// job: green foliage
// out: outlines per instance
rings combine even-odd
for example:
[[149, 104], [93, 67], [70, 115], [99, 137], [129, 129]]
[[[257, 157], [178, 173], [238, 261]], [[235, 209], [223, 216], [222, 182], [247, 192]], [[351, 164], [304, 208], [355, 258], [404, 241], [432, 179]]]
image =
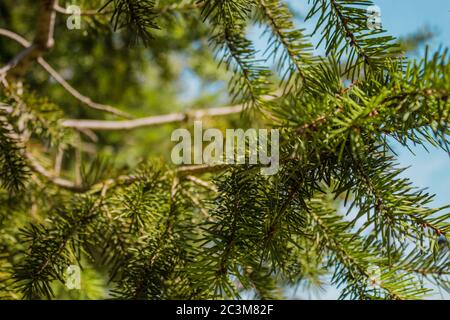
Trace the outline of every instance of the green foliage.
[[339, 60], [346, 59], [344, 70], [344, 74], [353, 80], [357, 78], [362, 70], [366, 76], [368, 72], [383, 69], [388, 60], [395, 58], [396, 49], [396, 45], [393, 37], [385, 35], [383, 30], [370, 30], [367, 26], [368, 16], [367, 9], [374, 4], [373, 1], [363, 1], [335, 0], [310, 0], [312, 7], [306, 18], [307, 20], [319, 14], [315, 32], [320, 32], [322, 36], [321, 40], [318, 44], [325, 43], [327, 55], [335, 51]]
[[[432, 208], [433, 195], [416, 188], [398, 165], [392, 142], [397, 140], [405, 149], [414, 145], [437, 147], [449, 153], [450, 65], [447, 50], [441, 50], [416, 61], [407, 61], [397, 47], [398, 42], [381, 30], [367, 29], [367, 9], [373, 1], [311, 0], [307, 19], [316, 19], [316, 32], [321, 35], [319, 44], [296, 27], [294, 13], [282, 0], [124, 1], [83, 2], [83, 10], [100, 10], [101, 15], [82, 16], [86, 29], [78, 32], [65, 30], [65, 21], [58, 15], [55, 33], [57, 46], [44, 57], [81, 93], [139, 117], [221, 105], [233, 101], [243, 105], [252, 117], [226, 116], [203, 119], [204, 127], [270, 127], [280, 129], [280, 171], [272, 176], [261, 175], [259, 165], [207, 167], [187, 173], [164, 163], [170, 156], [170, 131], [178, 127], [170, 125], [124, 132], [97, 132], [64, 128], [64, 118], [115, 120], [115, 116], [100, 112], [73, 98], [34, 64], [22, 79], [1, 78], [0, 118], [0, 297], [11, 299], [103, 299], [203, 299], [244, 298], [283, 299], [288, 287], [299, 287], [305, 292], [320, 290], [329, 283], [341, 289], [341, 299], [422, 299], [436, 289], [450, 292], [449, 261], [450, 207]], [[3, 1], [0, 5], [0, 28], [14, 29], [30, 39], [33, 34], [32, 13], [24, 7]], [[260, 26], [268, 39], [261, 61], [247, 33], [251, 26]], [[65, 285], [67, 268], [73, 264], [82, 268], [81, 290], [69, 290]], [[0, 36], [0, 62], [7, 63], [19, 50]], [[418, 35], [403, 43], [403, 49], [415, 49], [425, 36]], [[325, 47], [325, 56], [316, 56], [313, 45]], [[198, 95], [190, 85], [195, 81], [201, 89]], [[181, 92], [189, 91], [194, 97], [190, 102]], [[125, 46], [139, 41], [147, 46]], [[374, 267], [380, 277], [372, 279]], [[110, 20], [114, 30], [105, 27]], [[228, 93], [223, 90], [228, 80]]]
[[265, 33], [270, 32], [271, 38], [268, 46], [265, 51], [266, 53], [266, 59], [272, 59], [276, 64], [278, 71], [282, 73], [281, 82], [288, 84], [306, 82], [308, 65], [312, 63], [311, 44], [308, 39], [304, 34], [304, 30], [295, 29], [292, 14], [285, 4], [280, 1], [272, 1], [258, 0], [257, 4], [260, 23], [266, 27]]
[[90, 230], [97, 214], [99, 203], [94, 200], [88, 198], [84, 199], [74, 199], [74, 203], [62, 208], [56, 208], [49, 227], [44, 224], [33, 225], [23, 230], [23, 241], [29, 244], [28, 252], [20, 265], [16, 267], [14, 276], [18, 285], [19, 290], [23, 292], [24, 298], [32, 299], [42, 296], [50, 298], [54, 295], [51, 285], [51, 281], [58, 280], [63, 282], [65, 269], [73, 262], [79, 262], [81, 258], [80, 244], [90, 241], [86, 236]]

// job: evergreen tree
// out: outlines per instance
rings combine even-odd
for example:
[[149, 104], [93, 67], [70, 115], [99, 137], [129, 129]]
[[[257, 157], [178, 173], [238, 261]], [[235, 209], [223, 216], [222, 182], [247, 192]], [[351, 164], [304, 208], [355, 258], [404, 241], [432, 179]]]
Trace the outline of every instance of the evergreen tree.
[[[395, 140], [405, 147], [431, 145], [449, 153], [450, 65], [447, 49], [427, 54], [420, 60], [408, 60], [404, 54], [430, 35], [426, 31], [401, 41], [387, 35], [385, 30], [368, 28], [368, 10], [373, 1], [308, 0], [310, 11], [300, 18], [283, 0], [114, 0], [76, 1], [81, 7], [81, 30], [68, 28], [68, 20], [77, 18], [70, 9], [71, 1], [44, 0], [0, 1], [0, 282], [0, 297], [8, 299], [86, 298], [163, 299], [211, 299], [248, 297], [282, 299], [284, 287], [298, 286], [307, 291], [322, 287], [328, 278], [341, 289], [341, 299], [423, 299], [434, 290], [450, 291], [448, 243], [450, 208], [432, 208], [433, 195], [415, 187], [398, 165], [392, 144]], [[280, 171], [272, 176], [261, 174], [260, 165], [202, 165], [174, 166], [170, 160], [170, 132], [179, 127], [191, 129], [194, 119], [202, 119], [205, 126], [219, 128], [277, 128], [280, 132]], [[255, 25], [269, 38], [261, 57], [247, 33]], [[69, 266], [81, 267], [81, 290], [69, 290], [65, 285]], [[314, 43], [312, 37], [293, 23], [296, 18], [315, 21], [320, 43]], [[178, 92], [187, 91], [195, 78], [201, 93], [190, 100]], [[322, 57], [313, 50], [318, 44], [326, 49]]]

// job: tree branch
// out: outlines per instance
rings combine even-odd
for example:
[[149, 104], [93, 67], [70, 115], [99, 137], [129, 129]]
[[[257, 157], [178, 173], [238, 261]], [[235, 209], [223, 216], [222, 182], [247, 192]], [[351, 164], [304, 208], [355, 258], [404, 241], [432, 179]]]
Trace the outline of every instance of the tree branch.
[[21, 77], [26, 71], [31, 63], [37, 58], [54, 46], [54, 39], [53, 37], [54, 33], [55, 17], [56, 15], [53, 9], [57, 1], [58, 0], [40, 0], [39, 12], [37, 17], [36, 34], [33, 44], [27, 46], [27, 48], [12, 59], [8, 65], [0, 71], [0, 75], [8, 73], [11, 77], [16, 78]]
[[[98, 12], [100, 11], [97, 10], [82, 10], [80, 13], [81, 16], [88, 16], [105, 15], [110, 14], [114, 11], [111, 10]], [[73, 15], [74, 13], [59, 5], [60, 4], [55, 4], [54, 9], [57, 13], [65, 15]]]
[[145, 127], [186, 121], [191, 118], [194, 119], [200, 119], [207, 116], [218, 116], [234, 114], [238, 114], [242, 112], [244, 108], [243, 105], [235, 105], [237, 106], [222, 107], [200, 110], [195, 110], [185, 113], [175, 113], [148, 117], [130, 120], [117, 121], [95, 120], [86, 120], [68, 119], [62, 121], [62, 126], [77, 129], [85, 129], [109, 131], [114, 130], [130, 130]]
[[[96, 185], [87, 186], [62, 178], [49, 171], [28, 151], [24, 150], [23, 155], [28, 161], [31, 170], [45, 178], [48, 181], [58, 187], [77, 193], [94, 193], [108, 189], [114, 186], [125, 185], [132, 183], [138, 179], [138, 177], [134, 175], [122, 175], [115, 178], [108, 179], [95, 184]], [[175, 170], [178, 175], [198, 184], [200, 180], [202, 184], [206, 188], [205, 182], [199, 179], [195, 179], [192, 175], [196, 174], [215, 173], [225, 170], [230, 166], [226, 164], [219, 164], [215, 165], [205, 164], [203, 165], [181, 166]], [[215, 191], [214, 187], [207, 185], [211, 190]]]
[[197, 177], [190, 175], [185, 176], [185, 177], [187, 181], [188, 180], [199, 186], [200, 186], [213, 192], [218, 192], [217, 187]]
[[[188, 11], [198, 9], [204, 7], [204, 2], [196, 2], [198, 3], [178, 4], [172, 4], [159, 7], [156, 7], [153, 9], [155, 13], [160, 13], [162, 14], [175, 11]], [[88, 16], [105, 15], [110, 14], [114, 12], [113, 10], [108, 10], [100, 11], [93, 9], [95, 10], [84, 10], [79, 13], [83, 16]], [[72, 15], [73, 13], [56, 3], [54, 9], [57, 13], [65, 15]]]
[[[241, 113], [246, 107], [242, 104], [233, 106], [221, 107], [206, 109], [199, 109], [181, 113], [176, 113], [146, 117], [137, 119], [117, 121], [98, 120], [80, 119], [67, 119], [62, 121], [62, 126], [79, 130], [84, 129], [103, 131], [126, 130], [130, 130], [139, 128], [186, 121], [190, 119], [196, 120], [205, 117], [222, 116]], [[277, 91], [270, 95], [263, 96], [263, 100], [267, 102], [280, 97], [283, 92]]]
[[59, 177], [53, 174], [43, 167], [35, 157], [29, 152], [25, 150], [24, 155], [26, 159], [27, 159], [31, 169], [45, 178], [50, 182], [59, 187], [72, 191], [77, 192], [82, 192], [86, 189], [76, 184], [73, 182]]
[[56, 16], [55, 12], [53, 8], [57, 4], [57, 0], [40, 0], [40, 7], [37, 19], [37, 28], [34, 43], [38, 46], [40, 50], [44, 51], [50, 49], [54, 46], [54, 29]]
[[42, 58], [40, 56], [37, 60], [40, 65], [70, 94], [75, 98], [85, 105], [93, 109], [113, 114], [120, 117], [129, 118], [134, 117], [128, 113], [127, 113], [109, 105], [101, 104], [93, 101], [88, 97], [82, 94], [73, 87], [55, 70]]

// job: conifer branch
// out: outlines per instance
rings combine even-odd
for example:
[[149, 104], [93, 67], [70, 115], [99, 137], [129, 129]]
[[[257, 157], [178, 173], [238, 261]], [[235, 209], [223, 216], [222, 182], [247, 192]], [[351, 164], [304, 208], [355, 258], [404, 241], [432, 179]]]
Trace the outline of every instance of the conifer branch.
[[[0, 33], [24, 47], [15, 57], [0, 69], [0, 82], [6, 90], [0, 91], [0, 249], [0, 296], [34, 299], [78, 297], [99, 299], [109, 297], [145, 299], [239, 299], [243, 290], [260, 298], [280, 298], [286, 285], [323, 286], [325, 278], [341, 290], [341, 299], [421, 299], [434, 289], [450, 290], [448, 253], [450, 229], [448, 206], [432, 208], [433, 196], [414, 187], [397, 164], [392, 138], [408, 149], [412, 144], [450, 151], [450, 63], [446, 49], [416, 62], [404, 63], [392, 39], [381, 30], [369, 30], [367, 9], [373, 1], [313, 0], [307, 19], [312, 18], [326, 51], [324, 58], [311, 55], [311, 39], [294, 26], [292, 9], [282, 0], [234, 0], [170, 1], [158, 6], [154, 0], [106, 0], [101, 12], [81, 11], [81, 15], [109, 17], [113, 28], [125, 31], [111, 38], [109, 32], [102, 46], [96, 41], [95, 54], [102, 55], [98, 77], [110, 79], [110, 65], [134, 64], [126, 78], [115, 79], [111, 90], [124, 87], [126, 81], [155, 70], [145, 55], [176, 56], [193, 60], [188, 66], [205, 83], [228, 77], [231, 106], [192, 110], [126, 120], [64, 119], [62, 110], [47, 100], [34, 82], [22, 84], [22, 77], [35, 60], [64, 90], [88, 107], [120, 116], [130, 116], [114, 107], [97, 103], [77, 91], [41, 57], [52, 46], [55, 14], [71, 14], [56, 1], [40, 0], [34, 42], [3, 28]], [[237, 165], [224, 163], [178, 166], [151, 161], [134, 168], [136, 155], [145, 156], [147, 149], [117, 141], [155, 141], [154, 136], [129, 131], [126, 135], [114, 132], [221, 116], [228, 126], [248, 126], [230, 115], [239, 115], [247, 108], [252, 108], [251, 127], [277, 128], [280, 132], [278, 172], [269, 176], [262, 174], [262, 164]], [[164, 73], [152, 73], [152, 88], [128, 88], [124, 99], [136, 106], [139, 99], [177, 79]], [[61, 290], [67, 266], [83, 263], [83, 287], [78, 292]], [[259, 61], [253, 43], [246, 38], [249, 24], [258, 22], [269, 36], [263, 56]], [[130, 38], [154, 45], [108, 56], [109, 49]], [[268, 95], [273, 77], [267, 59], [274, 58], [275, 72], [279, 73], [282, 94]], [[12, 4], [0, 5], [13, 18], [5, 23], [13, 31], [21, 15]], [[77, 54], [92, 55], [93, 38], [84, 37]], [[89, 34], [101, 35], [101, 19], [89, 18]], [[210, 68], [211, 50], [226, 70], [202, 70]], [[94, 142], [89, 147], [73, 137], [83, 131]], [[71, 59], [75, 53], [66, 50], [60, 58]], [[109, 162], [113, 154], [121, 155], [116, 163]], [[99, 288], [92, 297], [90, 287]], [[168, 94], [161, 90], [155, 98]], [[69, 43], [61, 37], [61, 46]]]
[[54, 43], [54, 38], [53, 38], [55, 22], [55, 13], [53, 8], [58, 0], [39, 0], [39, 10], [37, 20], [35, 39], [34, 39], [33, 43], [28, 45], [27, 48], [20, 53], [5, 67], [0, 70], [0, 77], [7, 73], [14, 78], [20, 77], [25, 73], [32, 61], [53, 47]]
[[[370, 30], [367, 25], [369, 17], [367, 10], [374, 2], [366, 0], [355, 3], [344, 0], [311, 0], [313, 5], [305, 20], [311, 19], [314, 15], [318, 14], [319, 18], [316, 27], [315, 32], [321, 30], [322, 36], [320, 43], [325, 42], [327, 54], [336, 54], [340, 61], [347, 55], [347, 61], [344, 67], [343, 75], [353, 80], [366, 76], [371, 71], [377, 72], [386, 67], [386, 63], [390, 60], [397, 61], [401, 58], [396, 44], [393, 37], [382, 35], [383, 30]], [[362, 70], [364, 74], [359, 73]]]
[[[277, 0], [258, 0], [258, 6], [261, 13], [263, 22], [267, 21], [270, 30], [276, 39], [271, 41], [271, 45], [265, 50], [275, 59], [277, 56], [278, 49], [277, 41], [283, 46], [285, 53], [278, 56], [278, 68], [285, 73], [281, 81], [289, 82], [292, 78], [294, 70], [296, 71], [303, 82], [306, 81], [306, 68], [311, 62], [311, 53], [309, 52], [311, 45], [305, 41], [305, 37], [301, 30], [295, 30], [292, 20], [292, 16], [285, 4]], [[288, 58], [291, 63], [285, 63]], [[284, 68], [288, 70], [283, 71]]]
[[[127, 118], [132, 118], [132, 116], [127, 113], [117, 109], [111, 106], [98, 103], [92, 101], [89, 97], [85, 96], [78, 91], [74, 88], [52, 67], [47, 63], [45, 59], [41, 57], [37, 57], [37, 61], [41, 67], [49, 73], [53, 78], [56, 81], [70, 94], [75, 98], [90, 108], [110, 113], [119, 116]], [[19, 35], [8, 30], [0, 28], [0, 35], [4, 36], [16, 41], [23, 46], [29, 48], [33, 46], [25, 39]], [[2, 72], [0, 68], [0, 78], [2, 74]], [[4, 67], [5, 69], [8, 65]]]

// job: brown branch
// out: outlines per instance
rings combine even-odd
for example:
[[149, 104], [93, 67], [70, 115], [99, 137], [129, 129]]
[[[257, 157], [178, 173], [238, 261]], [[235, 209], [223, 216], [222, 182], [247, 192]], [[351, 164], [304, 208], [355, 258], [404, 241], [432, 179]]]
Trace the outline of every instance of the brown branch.
[[235, 106], [223, 107], [200, 110], [195, 110], [185, 113], [175, 113], [148, 117], [130, 120], [117, 121], [95, 120], [86, 120], [68, 119], [62, 121], [62, 126], [71, 128], [80, 129], [102, 130], [106, 131], [117, 130], [130, 130], [138, 128], [186, 121], [191, 118], [194, 119], [200, 119], [207, 116], [220, 116], [224, 115], [237, 114], [241, 113], [243, 109], [243, 105], [237, 105]]
[[220, 172], [225, 170], [231, 166], [228, 164], [201, 164], [203, 165], [198, 165], [184, 166], [178, 167], [176, 171], [179, 175], [184, 176], [197, 174], [214, 173]]
[[[130, 130], [145, 127], [181, 122], [191, 119], [200, 119], [206, 117], [222, 116], [242, 113], [244, 109], [244, 105], [241, 104], [232, 106], [193, 110], [186, 112], [173, 113], [164, 115], [160, 115], [128, 120], [116, 121], [81, 119], [67, 119], [62, 121], [62, 126], [79, 130], [86, 130], [86, 129], [102, 131], [125, 130]], [[263, 100], [267, 102], [278, 98], [282, 95], [282, 91], [277, 91], [270, 95], [263, 96]]]
[[[80, 13], [81, 16], [90, 16], [105, 15], [113, 13], [113, 11], [111, 10], [100, 11], [96, 10], [82, 10]], [[73, 15], [74, 13], [59, 5], [60, 4], [55, 4], [54, 9], [57, 13], [65, 15]]]
[[[196, 183], [200, 183], [201, 180], [203, 185], [208, 183], [204, 181], [192, 176], [193, 175], [199, 175], [209, 173], [215, 173], [226, 170], [230, 166], [226, 164], [218, 164], [214, 165], [210, 164], [202, 164], [204, 165], [181, 166], [175, 169], [176, 174], [182, 178], [184, 178], [193, 181], [193, 177], [195, 179]], [[116, 186], [127, 185], [136, 181], [140, 177], [133, 175], [121, 175], [121, 176], [103, 181], [96, 184], [82, 191], [83, 192], [93, 193]], [[211, 191], [215, 191], [213, 186], [208, 185], [208, 188], [212, 188]]]
[[55, 175], [50, 172], [40, 164], [38, 160], [29, 152], [25, 150], [24, 155], [26, 159], [27, 159], [31, 169], [45, 178], [50, 182], [57, 186], [71, 191], [78, 192], [82, 192], [87, 191], [83, 187], [78, 185], [73, 182], [59, 177]]
[[35, 37], [34, 43], [38, 46], [40, 50], [45, 51], [51, 49], [54, 45], [54, 30], [56, 15], [53, 9], [58, 0], [40, 0], [40, 5], [39, 12], [37, 18], [36, 36]]
[[[79, 193], [88, 193], [93, 194], [110, 188], [115, 186], [128, 185], [140, 178], [134, 175], [122, 175], [115, 178], [105, 180], [90, 186], [86, 186], [60, 177], [49, 171], [28, 151], [24, 150], [23, 154], [30, 166], [31, 170], [45, 178], [49, 182], [60, 188]], [[192, 175], [196, 174], [215, 173], [222, 171], [228, 168], [230, 166], [225, 164], [213, 165], [206, 164], [202, 165], [183, 166], [179, 167], [175, 170], [178, 175], [192, 181]], [[201, 179], [196, 179], [197, 183]]]
[[154, 12], [164, 14], [162, 13], [166, 13], [176, 11], [182, 12], [183, 11], [187, 11], [199, 9], [203, 8], [205, 6], [205, 2], [196, 2], [194, 3], [181, 5], [179, 4], [173, 4], [154, 8]]
[[28, 47], [31, 45], [29, 41], [28, 41], [18, 34], [13, 32], [9, 30], [0, 28], [0, 35], [4, 36], [11, 39], [15, 41], [24, 47]]
[[[153, 10], [154, 13], [162, 13], [160, 14], [176, 11], [181, 11], [179, 12], [186, 11], [195, 10], [204, 7], [204, 2], [200, 2], [196, 3], [186, 4], [182, 5], [178, 4], [173, 4], [159, 7], [155, 7]], [[108, 10], [100, 11], [95, 9], [93, 10], [82, 10], [80, 13], [81, 16], [90, 16], [103, 15], [112, 14], [115, 10]], [[72, 15], [73, 13], [56, 3], [54, 9], [57, 13], [65, 15]]]

